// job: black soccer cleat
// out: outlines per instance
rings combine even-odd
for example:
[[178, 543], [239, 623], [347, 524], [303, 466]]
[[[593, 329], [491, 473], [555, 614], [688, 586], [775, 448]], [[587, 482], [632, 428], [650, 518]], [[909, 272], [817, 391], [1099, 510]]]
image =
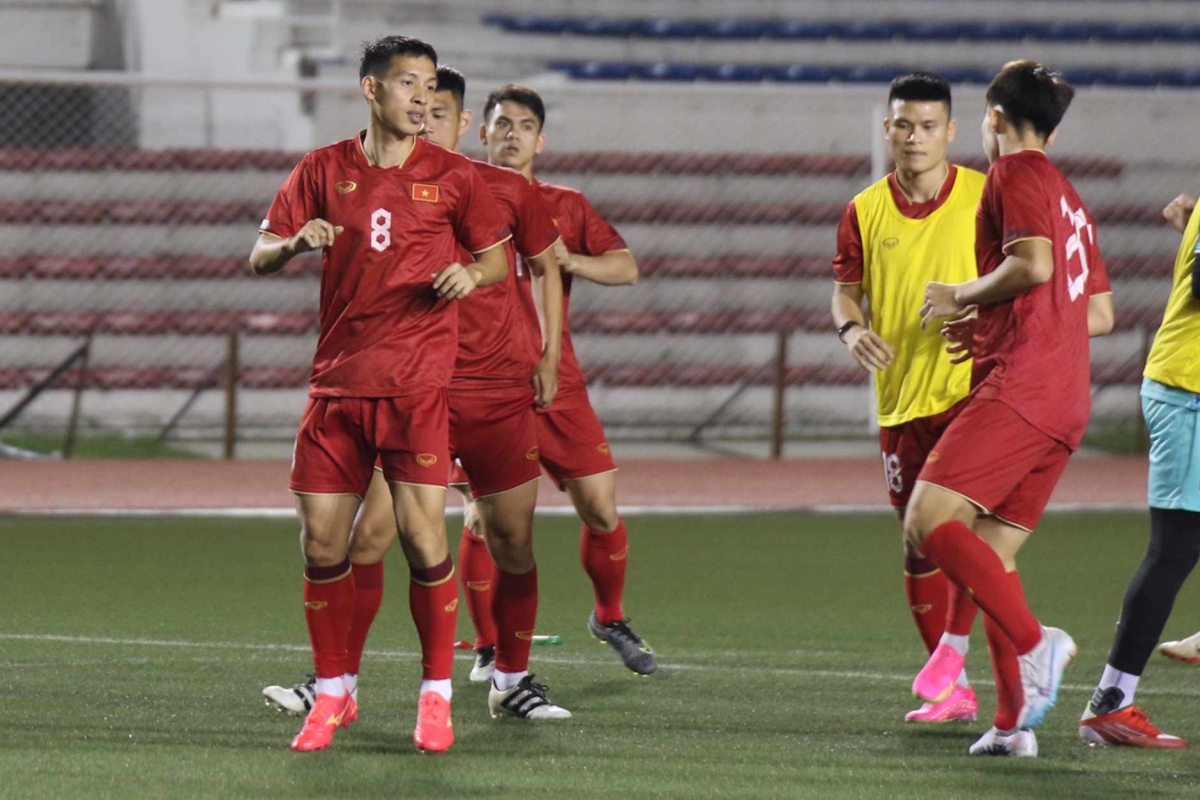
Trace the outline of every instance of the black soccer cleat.
[[618, 620], [609, 625], [602, 625], [598, 622], [594, 609], [588, 620], [588, 629], [591, 634], [614, 649], [620, 657], [627, 668], [640, 675], [650, 675], [658, 669], [658, 664], [652, 649], [643, 639], [631, 630], [628, 619]]
[[488, 698], [489, 712], [493, 718], [510, 717], [535, 720], [566, 719], [572, 716], [569, 711], [556, 705], [547, 698], [547, 686], [533, 683], [533, 674], [528, 674], [516, 685], [502, 691], [492, 683]]

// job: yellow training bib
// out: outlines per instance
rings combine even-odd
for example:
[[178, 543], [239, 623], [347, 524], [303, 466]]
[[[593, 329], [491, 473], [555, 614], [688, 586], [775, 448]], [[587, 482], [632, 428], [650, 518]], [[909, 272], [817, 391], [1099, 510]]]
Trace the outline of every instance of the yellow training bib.
[[961, 283], [978, 277], [974, 250], [976, 213], [986, 176], [976, 171], [957, 166], [955, 182], [944, 204], [923, 219], [906, 218], [896, 205], [886, 176], [853, 198], [863, 245], [863, 289], [869, 304], [872, 329], [896, 351], [892, 365], [875, 375], [879, 426], [889, 427], [943, 412], [965, 397], [970, 390], [971, 363], [952, 365], [937, 326], [921, 330], [920, 311], [927, 282]]
[[1172, 291], [1147, 361], [1144, 376], [1157, 382], [1195, 393], [1200, 393], [1200, 300], [1193, 298], [1192, 273], [1200, 230], [1200, 204], [1191, 215], [1176, 257]]

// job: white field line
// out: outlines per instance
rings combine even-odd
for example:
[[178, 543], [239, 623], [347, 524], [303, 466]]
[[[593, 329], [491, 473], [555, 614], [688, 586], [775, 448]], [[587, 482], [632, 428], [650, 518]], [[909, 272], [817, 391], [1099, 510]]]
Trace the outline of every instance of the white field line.
[[[200, 642], [181, 640], [77, 636], [50, 634], [30, 634], [0, 633], [0, 641], [43, 642], [70, 645], [90, 645], [174, 649], [221, 650], [310, 653], [309, 645], [289, 644], [259, 644], [228, 642]], [[667, 662], [659, 664], [663, 671], [732, 674], [748, 674], [864, 681], [879, 683], [911, 683], [912, 675], [891, 674], [867, 671], [769, 667]], [[614, 658], [588, 658], [544, 654], [540, 649], [532, 654], [535, 662], [573, 666], [616, 666]], [[1200, 689], [1139, 687], [1139, 694], [1199, 698]], [[365, 650], [364, 656], [394, 660], [415, 660], [421, 658], [418, 652], [392, 650]], [[1093, 691], [1095, 685], [1063, 684], [1062, 688], [1071, 691]], [[473, 661], [473, 654], [459, 653], [454, 658], [461, 661]]]
[[[292, 507], [251, 507], [243, 508], [60, 508], [0, 509], [0, 515], [40, 517], [81, 516], [170, 518], [175, 517], [222, 518], [294, 519], [296, 512]], [[706, 515], [733, 515], [763, 513], [801, 513], [834, 514], [892, 513], [891, 505], [864, 503], [857, 504], [767, 505], [742, 504], [730, 505], [622, 505], [619, 510], [623, 515], [634, 516]], [[1145, 511], [1146, 503], [1090, 503], [1052, 503], [1046, 511], [1057, 512]], [[538, 506], [535, 515], [549, 517], [575, 516], [575, 509], [569, 505]], [[451, 506], [446, 509], [446, 516], [462, 516], [461, 506]]]

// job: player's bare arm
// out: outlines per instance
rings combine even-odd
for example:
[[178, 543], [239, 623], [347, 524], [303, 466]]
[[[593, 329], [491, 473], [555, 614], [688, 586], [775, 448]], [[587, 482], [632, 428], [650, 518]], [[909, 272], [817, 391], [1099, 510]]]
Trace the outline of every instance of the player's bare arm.
[[1196, 198], [1182, 193], [1163, 209], [1163, 216], [1178, 232], [1183, 233], [1186, 227], [1189, 217], [1194, 210], [1197, 202]]
[[1088, 331], [1089, 337], [1094, 337], [1107, 335], [1113, 330], [1115, 315], [1112, 294], [1106, 291], [1106, 293], [1089, 296], [1088, 307]]
[[319, 249], [332, 246], [337, 235], [342, 234], [344, 227], [336, 226], [322, 219], [309, 220], [293, 237], [284, 238], [262, 230], [251, 252], [249, 262], [254, 272], [259, 275], [271, 274], [283, 268], [290, 259], [297, 255]]
[[852, 357], [867, 371], [882, 370], [889, 366], [894, 356], [894, 349], [867, 326], [866, 317], [862, 307], [864, 293], [860, 283], [835, 283], [831, 309], [835, 327], [840, 331], [849, 326], [839, 337], [846, 345]]
[[1015, 242], [1010, 246], [1006, 258], [997, 269], [982, 277], [960, 284], [929, 283], [926, 288], [925, 303], [921, 309], [922, 328], [926, 328], [933, 319], [961, 315], [970, 305], [986, 305], [1010, 299], [1050, 280], [1054, 270], [1053, 254], [1050, 240], [1033, 238]]
[[543, 408], [549, 407], [558, 391], [558, 373], [561, 357], [562, 328], [563, 324], [563, 291], [561, 273], [555, 251], [556, 246], [562, 242], [560, 238], [553, 246], [537, 256], [526, 260], [534, 277], [535, 299], [541, 319], [543, 335], [543, 353], [533, 375], [536, 405]]
[[474, 254], [476, 258], [476, 262], [465, 266], [457, 262], [451, 264], [433, 276], [433, 287], [440, 299], [453, 300], [465, 298], [476, 288], [488, 286], [502, 281], [507, 275], [507, 260], [501, 242], [492, 247]]
[[611, 286], [634, 285], [638, 278], [638, 268], [633, 255], [627, 250], [612, 250], [597, 256], [588, 256], [570, 253], [561, 240], [554, 246], [559, 265], [563, 272], [581, 277], [601, 285]]

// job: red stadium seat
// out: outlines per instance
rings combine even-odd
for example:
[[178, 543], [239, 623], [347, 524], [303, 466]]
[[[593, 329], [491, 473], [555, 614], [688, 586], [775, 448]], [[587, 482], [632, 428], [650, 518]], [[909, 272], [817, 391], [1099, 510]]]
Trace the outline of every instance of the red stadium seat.
[[85, 335], [94, 331], [100, 319], [100, 314], [96, 312], [80, 311], [39, 311], [28, 314], [25, 331], [35, 335], [72, 336]]
[[6, 279], [10, 280], [24, 278], [31, 272], [31, 266], [30, 259], [23, 257], [0, 257], [0, 279]]

